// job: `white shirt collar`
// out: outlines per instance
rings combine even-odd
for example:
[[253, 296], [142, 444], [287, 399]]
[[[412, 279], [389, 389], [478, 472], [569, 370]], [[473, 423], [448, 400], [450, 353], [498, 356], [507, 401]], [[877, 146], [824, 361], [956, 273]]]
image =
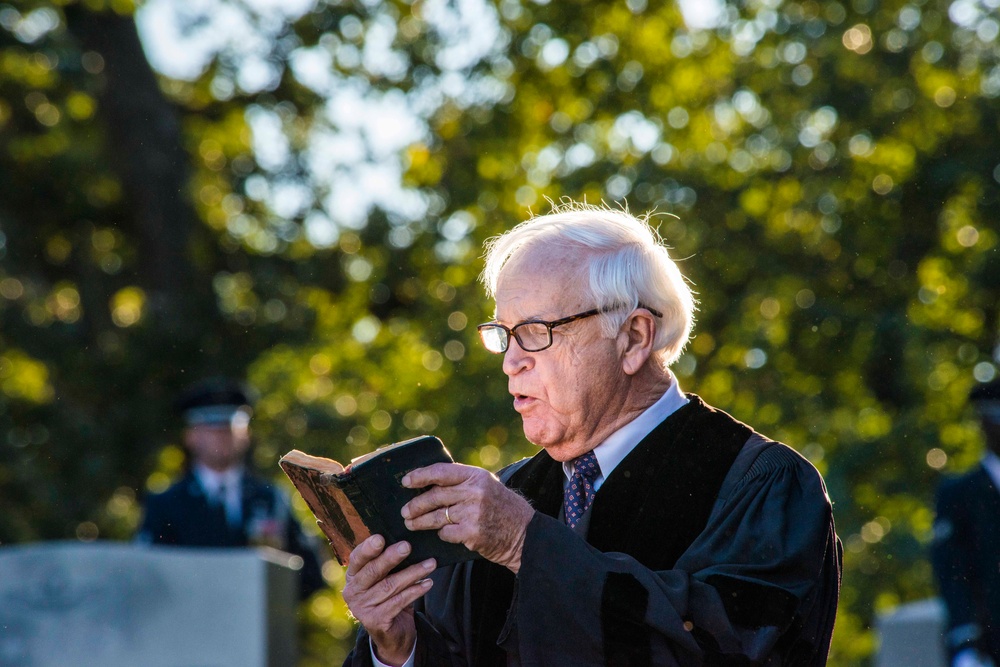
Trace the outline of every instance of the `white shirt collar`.
[[991, 478], [995, 487], [1000, 491], [1000, 457], [991, 451], [988, 451], [984, 456], [981, 462], [984, 467]]
[[194, 465], [194, 472], [206, 494], [211, 498], [216, 496], [220, 487], [224, 485], [227, 491], [227, 496], [238, 492], [243, 473], [242, 466], [220, 472], [199, 464]]
[[[681, 391], [675, 376], [671, 375], [671, 383], [665, 392], [657, 401], [638, 416], [615, 432], [593, 450], [599, 464], [601, 472], [594, 483], [595, 490], [599, 488], [603, 482], [630, 452], [656, 427], [677, 410], [687, 404], [689, 400]], [[574, 468], [572, 461], [562, 463], [567, 480], [571, 479]]]

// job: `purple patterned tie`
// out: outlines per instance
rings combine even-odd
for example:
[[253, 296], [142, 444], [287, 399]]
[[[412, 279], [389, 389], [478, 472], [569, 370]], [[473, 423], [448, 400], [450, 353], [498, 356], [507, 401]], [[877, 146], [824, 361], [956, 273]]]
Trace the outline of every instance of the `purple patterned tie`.
[[564, 514], [567, 525], [574, 528], [590, 506], [595, 494], [594, 482], [600, 473], [600, 468], [595, 454], [592, 450], [574, 460], [574, 472], [565, 493], [564, 500]]

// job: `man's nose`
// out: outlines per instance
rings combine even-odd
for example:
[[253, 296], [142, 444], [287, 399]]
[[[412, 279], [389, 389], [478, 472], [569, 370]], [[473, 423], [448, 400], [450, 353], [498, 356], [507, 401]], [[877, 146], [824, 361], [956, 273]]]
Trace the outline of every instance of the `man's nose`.
[[514, 337], [510, 337], [507, 350], [504, 353], [502, 368], [504, 373], [510, 377], [530, 367], [533, 361], [532, 353], [528, 353], [523, 350]]

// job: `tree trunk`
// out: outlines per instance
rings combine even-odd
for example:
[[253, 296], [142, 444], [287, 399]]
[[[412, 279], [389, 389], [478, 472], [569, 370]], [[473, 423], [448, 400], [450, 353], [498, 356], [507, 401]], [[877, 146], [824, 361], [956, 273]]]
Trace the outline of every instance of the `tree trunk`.
[[148, 291], [150, 304], [157, 323], [169, 329], [187, 309], [185, 299], [193, 295], [189, 289], [194, 272], [187, 254], [187, 249], [196, 214], [187, 198], [189, 175], [188, 156], [183, 148], [181, 129], [177, 111], [160, 91], [156, 77], [145, 56], [133, 18], [120, 16], [110, 11], [91, 12], [77, 4], [66, 8], [67, 27], [85, 51], [95, 51], [103, 57], [105, 84], [100, 94], [99, 114], [103, 122], [111, 164], [120, 178], [134, 214], [133, 223], [140, 257], [134, 268], [140, 285]]

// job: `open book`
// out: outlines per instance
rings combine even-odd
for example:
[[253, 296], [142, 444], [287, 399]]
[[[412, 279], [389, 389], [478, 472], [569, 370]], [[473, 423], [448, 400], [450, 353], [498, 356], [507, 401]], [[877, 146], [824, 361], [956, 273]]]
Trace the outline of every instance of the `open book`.
[[328, 539], [340, 564], [347, 565], [351, 551], [372, 534], [381, 534], [389, 545], [406, 539], [412, 546], [412, 552], [397, 569], [434, 557], [440, 566], [477, 558], [477, 554], [462, 545], [445, 542], [432, 530], [409, 531], [400, 513], [402, 506], [427, 489], [407, 489], [399, 481], [411, 470], [440, 462], [454, 462], [450, 454], [439, 439], [433, 436], [422, 436], [380, 448], [354, 460], [346, 467], [331, 459], [309, 455], [297, 450], [290, 451], [280, 459], [279, 464], [314, 514], [321, 529]]

